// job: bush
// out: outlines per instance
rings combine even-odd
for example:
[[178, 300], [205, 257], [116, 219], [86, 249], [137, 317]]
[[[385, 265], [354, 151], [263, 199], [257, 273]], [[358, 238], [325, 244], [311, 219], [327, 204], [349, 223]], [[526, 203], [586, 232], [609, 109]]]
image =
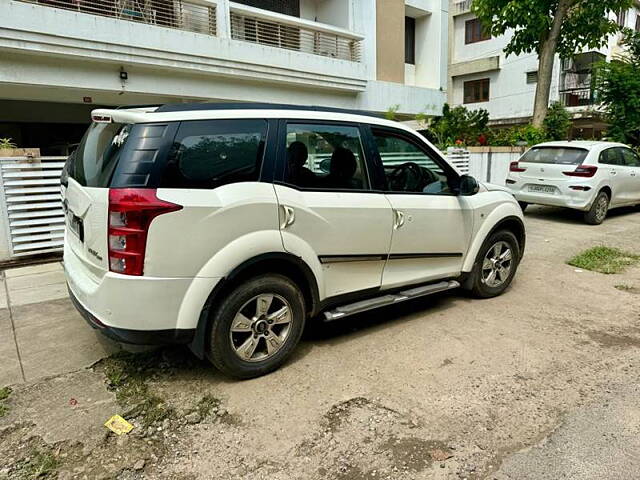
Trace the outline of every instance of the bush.
[[431, 120], [426, 132], [426, 136], [433, 142], [437, 144], [441, 149], [445, 149], [449, 146], [458, 145], [471, 146], [480, 144], [483, 142], [482, 138], [487, 130], [487, 126], [489, 119], [489, 115], [488, 111], [483, 109], [475, 110], [469, 110], [463, 106], [459, 106], [452, 108], [446, 103], [443, 108], [443, 116], [435, 118]]
[[537, 128], [531, 125], [525, 125], [523, 126], [517, 126], [509, 128], [497, 129], [491, 131], [488, 140], [488, 144], [494, 146], [517, 146], [523, 144], [530, 146], [543, 142], [547, 140], [545, 129]]
[[544, 121], [543, 127], [545, 131], [547, 140], [567, 140], [569, 131], [572, 123], [570, 114], [560, 102], [554, 102], [549, 108], [547, 115]]

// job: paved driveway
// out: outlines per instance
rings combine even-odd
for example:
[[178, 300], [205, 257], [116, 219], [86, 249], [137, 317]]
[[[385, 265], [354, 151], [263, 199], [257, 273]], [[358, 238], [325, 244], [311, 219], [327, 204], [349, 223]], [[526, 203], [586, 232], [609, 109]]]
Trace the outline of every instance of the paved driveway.
[[[581, 250], [601, 243], [640, 253], [640, 214], [629, 210], [613, 214], [601, 227], [586, 226], [574, 213], [553, 209], [532, 208], [527, 212], [528, 242], [526, 256], [513, 287], [504, 296], [484, 301], [469, 300], [455, 292], [365, 314], [327, 326], [310, 326], [293, 360], [275, 374], [241, 383], [224, 378], [205, 363], [172, 367], [148, 380], [149, 389], [178, 412], [177, 418], [149, 433], [163, 445], [151, 453], [138, 447], [134, 436], [106, 442], [101, 421], [116, 412], [112, 396], [107, 399], [102, 371], [81, 369], [114, 348], [99, 342], [64, 298], [13, 306], [14, 293], [33, 281], [6, 279], [16, 336], [28, 385], [16, 388], [13, 408], [5, 421], [37, 425], [19, 437], [35, 432], [49, 443], [76, 441], [100, 447], [81, 461], [90, 477], [140, 468], [148, 478], [327, 479], [521, 478], [640, 479], [640, 403], [640, 295], [615, 288], [617, 284], [640, 288], [640, 269], [635, 267], [622, 274], [610, 276], [574, 269], [563, 262]], [[216, 398], [224, 415], [217, 420], [186, 424], [181, 412], [206, 395]], [[87, 421], [81, 423], [62, 391], [87, 404]], [[1, 367], [3, 379], [21, 380], [20, 363], [14, 359], [10, 368]], [[46, 434], [51, 416], [60, 424], [71, 422], [75, 428]], [[47, 399], [47, 419], [25, 406], [43, 403]], [[30, 380], [66, 370], [78, 370], [46, 382]], [[3, 331], [11, 332], [9, 319], [3, 319]], [[34, 298], [25, 290], [15, 298]], [[11, 353], [12, 340], [2, 350]], [[176, 354], [189, 359], [188, 351]]]

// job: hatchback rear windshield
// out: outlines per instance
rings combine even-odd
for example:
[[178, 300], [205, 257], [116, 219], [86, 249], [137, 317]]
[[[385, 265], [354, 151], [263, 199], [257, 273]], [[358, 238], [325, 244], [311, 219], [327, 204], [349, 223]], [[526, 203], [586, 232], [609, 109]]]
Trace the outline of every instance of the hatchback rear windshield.
[[525, 154], [520, 160], [520, 162], [549, 164], [568, 165], [578, 165], [582, 163], [588, 154], [588, 150], [578, 148], [556, 147], [534, 147]]
[[74, 179], [81, 185], [89, 187], [108, 187], [118, 161], [119, 155], [131, 131], [132, 125], [119, 123], [92, 123], [82, 140], [79, 146], [69, 159], [66, 166], [69, 177]]

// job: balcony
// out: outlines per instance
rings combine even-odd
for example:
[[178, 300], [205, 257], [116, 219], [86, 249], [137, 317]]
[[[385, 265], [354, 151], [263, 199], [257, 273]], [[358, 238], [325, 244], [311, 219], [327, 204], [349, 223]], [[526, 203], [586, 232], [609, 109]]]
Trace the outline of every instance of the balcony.
[[237, 40], [322, 56], [355, 62], [359, 62], [361, 58], [361, 46], [362, 36], [336, 27], [250, 7], [231, 2], [230, 13], [231, 39]]
[[461, 15], [467, 13], [471, 11], [472, 0], [462, 0], [460, 1], [455, 1], [452, 5], [452, 15], [455, 16]]
[[212, 35], [216, 35], [217, 29], [216, 4], [203, 0], [47, 0], [15, 0], [17, 1], [94, 15], [114, 18], [119, 20], [147, 24]]
[[589, 86], [585, 87], [560, 90], [560, 102], [566, 107], [583, 107], [595, 105], [593, 89]]

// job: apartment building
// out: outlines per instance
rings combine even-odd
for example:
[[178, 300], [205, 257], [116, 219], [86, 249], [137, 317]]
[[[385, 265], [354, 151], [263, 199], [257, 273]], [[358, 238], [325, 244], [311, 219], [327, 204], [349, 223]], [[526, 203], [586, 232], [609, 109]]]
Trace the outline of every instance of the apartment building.
[[[483, 108], [488, 110], [492, 125], [516, 125], [528, 122], [532, 116], [537, 77], [538, 60], [536, 53], [506, 56], [503, 51], [511, 37], [510, 33], [493, 39], [487, 34], [471, 11], [471, 0], [450, 0], [449, 39], [450, 46], [449, 55], [448, 102], [453, 105], [464, 105], [471, 109]], [[567, 61], [555, 60], [550, 97], [550, 102], [559, 101], [567, 107], [574, 119], [573, 135], [579, 137], [599, 136], [606, 127], [593, 94], [593, 65], [598, 61], [611, 59], [622, 52], [620, 45], [621, 35], [610, 39], [606, 47], [596, 50], [586, 50], [577, 54], [575, 58]], [[623, 26], [640, 30], [640, 6], [629, 11], [620, 12], [612, 16]]]
[[191, 101], [250, 101], [340, 107], [382, 112], [396, 106], [399, 115], [440, 114], [446, 95], [448, 0], [205, 0], [3, 0], [0, 4], [0, 137], [10, 137], [22, 147], [40, 147], [44, 154], [65, 154], [71, 144], [78, 141], [87, 123], [92, 107]]

